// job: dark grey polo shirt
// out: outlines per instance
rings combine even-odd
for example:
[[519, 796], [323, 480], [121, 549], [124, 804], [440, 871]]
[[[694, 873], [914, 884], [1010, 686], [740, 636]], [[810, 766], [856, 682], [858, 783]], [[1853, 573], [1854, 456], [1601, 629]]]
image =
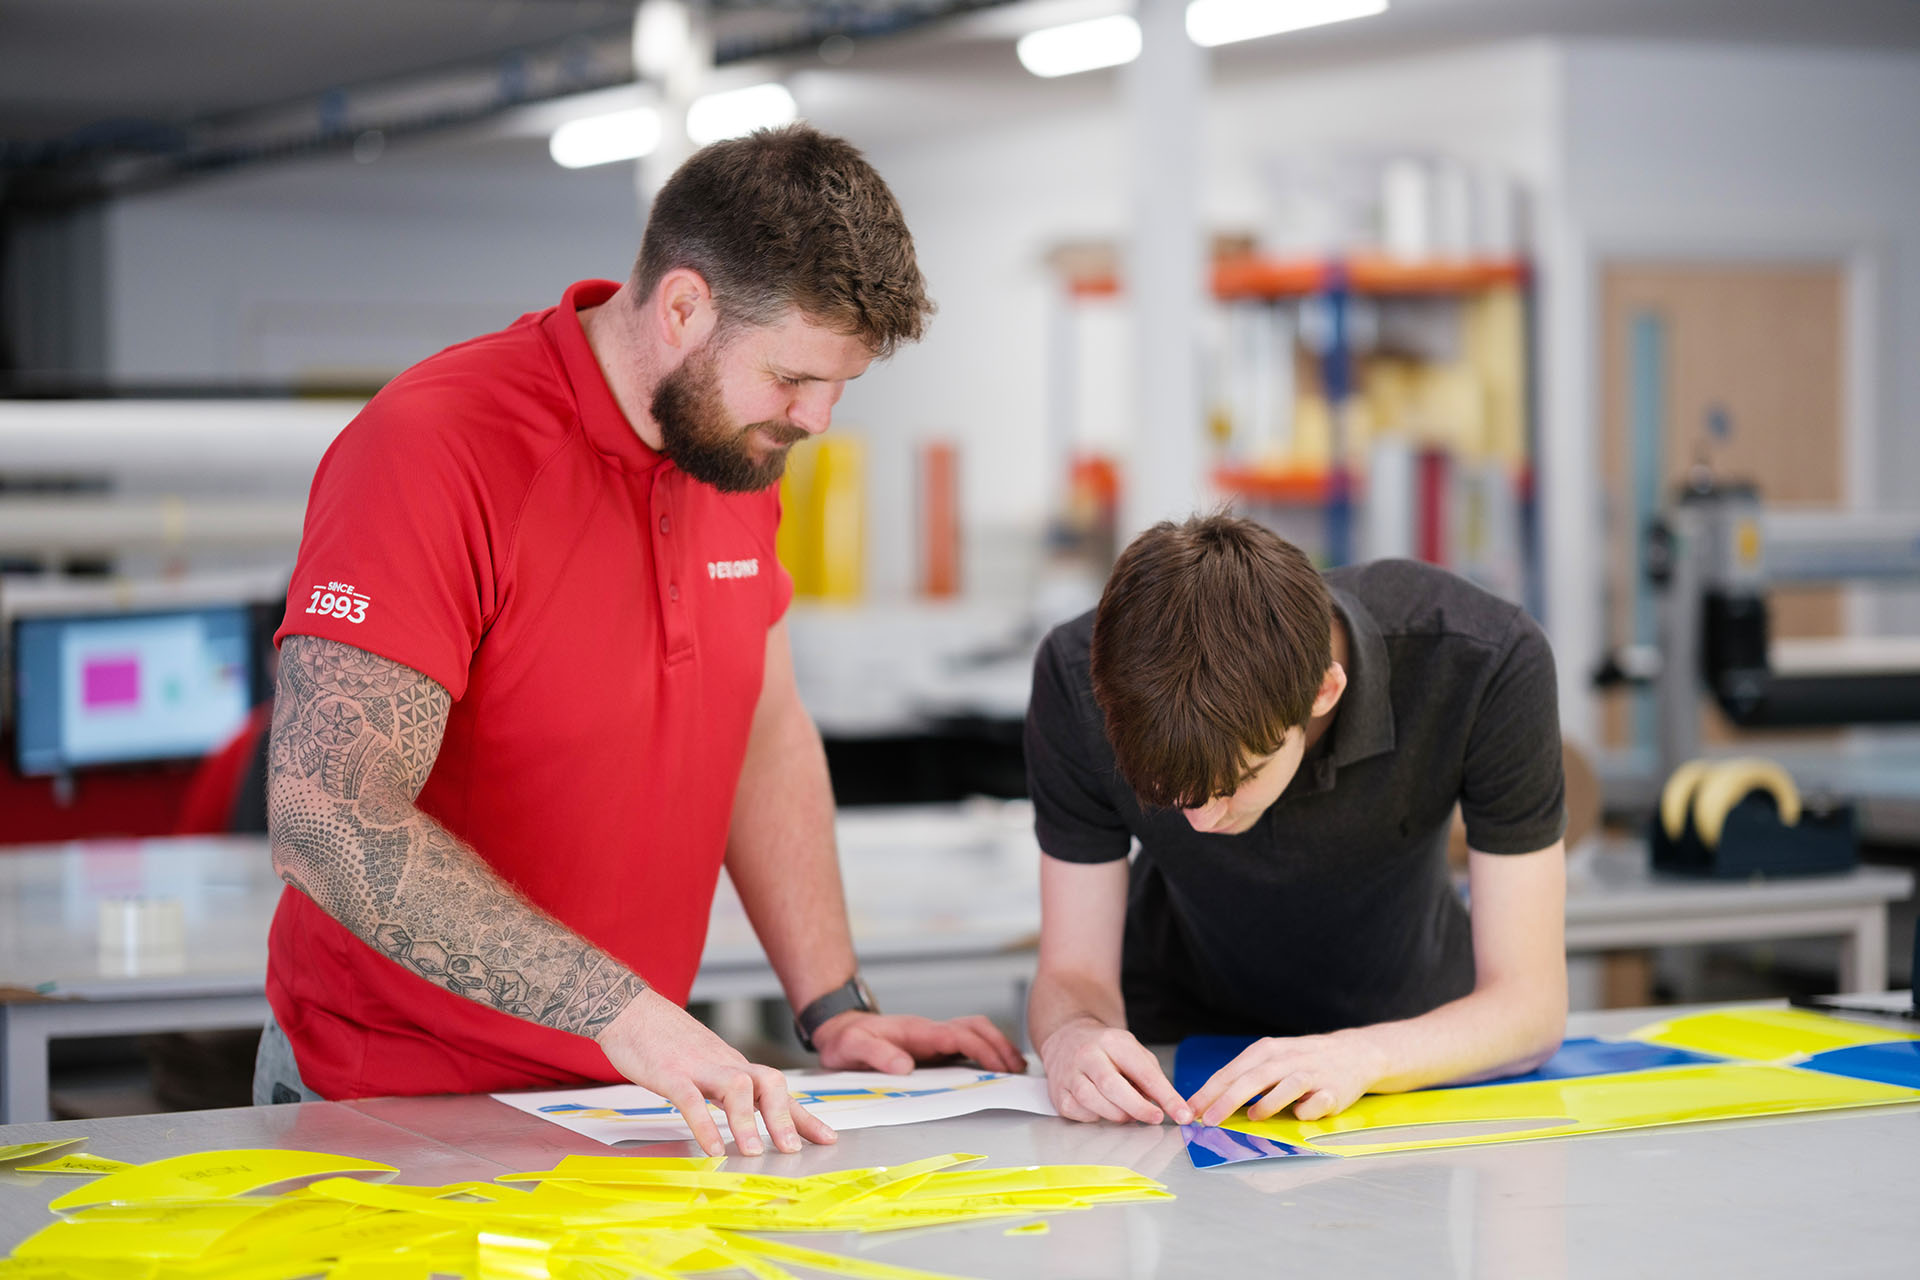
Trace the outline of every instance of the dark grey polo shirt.
[[1088, 674], [1092, 613], [1055, 628], [1039, 650], [1024, 739], [1039, 844], [1049, 856], [1086, 863], [1124, 859], [1137, 838], [1125, 934], [1123, 982], [1130, 1027], [1147, 1042], [1169, 1042], [1190, 1034], [1306, 1034], [1419, 1015], [1472, 990], [1474, 974], [1468, 914], [1450, 882], [1444, 851], [1452, 808], [1461, 804], [1470, 847], [1492, 855], [1542, 850], [1560, 838], [1566, 823], [1553, 656], [1539, 627], [1521, 609], [1443, 570], [1411, 561], [1384, 561], [1330, 572], [1325, 576], [1350, 638], [1349, 682], [1329, 729], [1306, 754], [1294, 779], [1252, 829], [1240, 835], [1197, 834], [1178, 810], [1144, 810], [1117, 772]]

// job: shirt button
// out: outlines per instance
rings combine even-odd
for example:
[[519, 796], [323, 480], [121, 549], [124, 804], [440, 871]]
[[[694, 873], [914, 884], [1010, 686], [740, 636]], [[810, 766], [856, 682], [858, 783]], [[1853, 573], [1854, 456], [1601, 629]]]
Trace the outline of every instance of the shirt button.
[[670, 533], [670, 520], [668, 516], [662, 515], [659, 520], [659, 529], [662, 535]]
[[670, 584], [668, 590], [669, 600], [677, 603], [680, 597], [680, 592], [677, 584]]

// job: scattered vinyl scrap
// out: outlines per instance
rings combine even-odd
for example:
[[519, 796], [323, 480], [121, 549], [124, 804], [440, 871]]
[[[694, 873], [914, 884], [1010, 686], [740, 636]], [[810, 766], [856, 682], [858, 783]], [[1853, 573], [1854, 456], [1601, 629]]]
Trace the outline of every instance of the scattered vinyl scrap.
[[450, 1275], [485, 1280], [662, 1280], [697, 1273], [744, 1273], [758, 1280], [799, 1280], [789, 1266], [864, 1280], [956, 1280], [949, 1276], [760, 1238], [753, 1233], [879, 1231], [1051, 1213], [1111, 1202], [1172, 1199], [1162, 1184], [1124, 1167], [1091, 1165], [961, 1169], [983, 1157], [958, 1152], [891, 1167], [852, 1169], [799, 1177], [725, 1171], [723, 1158], [565, 1157], [554, 1169], [442, 1186], [413, 1186], [364, 1180], [393, 1170], [373, 1162], [298, 1150], [207, 1151], [116, 1170], [53, 1201], [65, 1213], [0, 1259], [0, 1280], [129, 1280], [278, 1280], [323, 1275], [332, 1280], [417, 1280]]

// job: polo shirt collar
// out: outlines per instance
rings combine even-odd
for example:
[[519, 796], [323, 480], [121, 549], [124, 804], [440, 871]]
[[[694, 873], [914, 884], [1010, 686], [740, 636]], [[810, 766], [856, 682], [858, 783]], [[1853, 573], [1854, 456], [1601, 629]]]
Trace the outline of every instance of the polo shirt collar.
[[591, 446], [609, 461], [629, 471], [647, 471], [658, 465], [663, 458], [643, 441], [616, 401], [584, 332], [578, 311], [605, 303], [619, 288], [614, 282], [589, 279], [572, 285], [541, 323], [559, 356], [573, 392], [582, 428]]
[[1349, 652], [1346, 668], [1348, 683], [1332, 728], [1332, 759], [1335, 769], [1392, 750], [1396, 742], [1390, 695], [1390, 667], [1382, 634], [1376, 621], [1357, 598], [1340, 588], [1329, 588], [1333, 603], [1346, 627]]

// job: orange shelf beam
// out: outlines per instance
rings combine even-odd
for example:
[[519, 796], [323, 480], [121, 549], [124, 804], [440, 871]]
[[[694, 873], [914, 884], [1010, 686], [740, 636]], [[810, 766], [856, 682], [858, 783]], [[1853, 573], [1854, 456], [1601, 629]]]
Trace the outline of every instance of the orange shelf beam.
[[[1448, 261], [1411, 263], [1380, 257], [1362, 256], [1346, 259], [1277, 259], [1253, 257], [1216, 260], [1213, 269], [1213, 292], [1217, 298], [1232, 300], [1275, 299], [1304, 296], [1326, 291], [1345, 273], [1347, 287], [1356, 293], [1374, 295], [1435, 295], [1473, 292], [1493, 287], [1523, 285], [1530, 275], [1526, 261], [1515, 259]], [[1069, 293], [1076, 299], [1115, 297], [1121, 292], [1121, 282], [1115, 274], [1079, 276], [1066, 282]]]
[[[1327, 471], [1318, 469], [1292, 468], [1282, 469], [1246, 466], [1220, 466], [1213, 471], [1212, 480], [1216, 488], [1224, 492], [1260, 501], [1306, 504], [1327, 502], [1331, 494], [1331, 477]], [[1359, 477], [1349, 473], [1350, 492], [1358, 488]]]

